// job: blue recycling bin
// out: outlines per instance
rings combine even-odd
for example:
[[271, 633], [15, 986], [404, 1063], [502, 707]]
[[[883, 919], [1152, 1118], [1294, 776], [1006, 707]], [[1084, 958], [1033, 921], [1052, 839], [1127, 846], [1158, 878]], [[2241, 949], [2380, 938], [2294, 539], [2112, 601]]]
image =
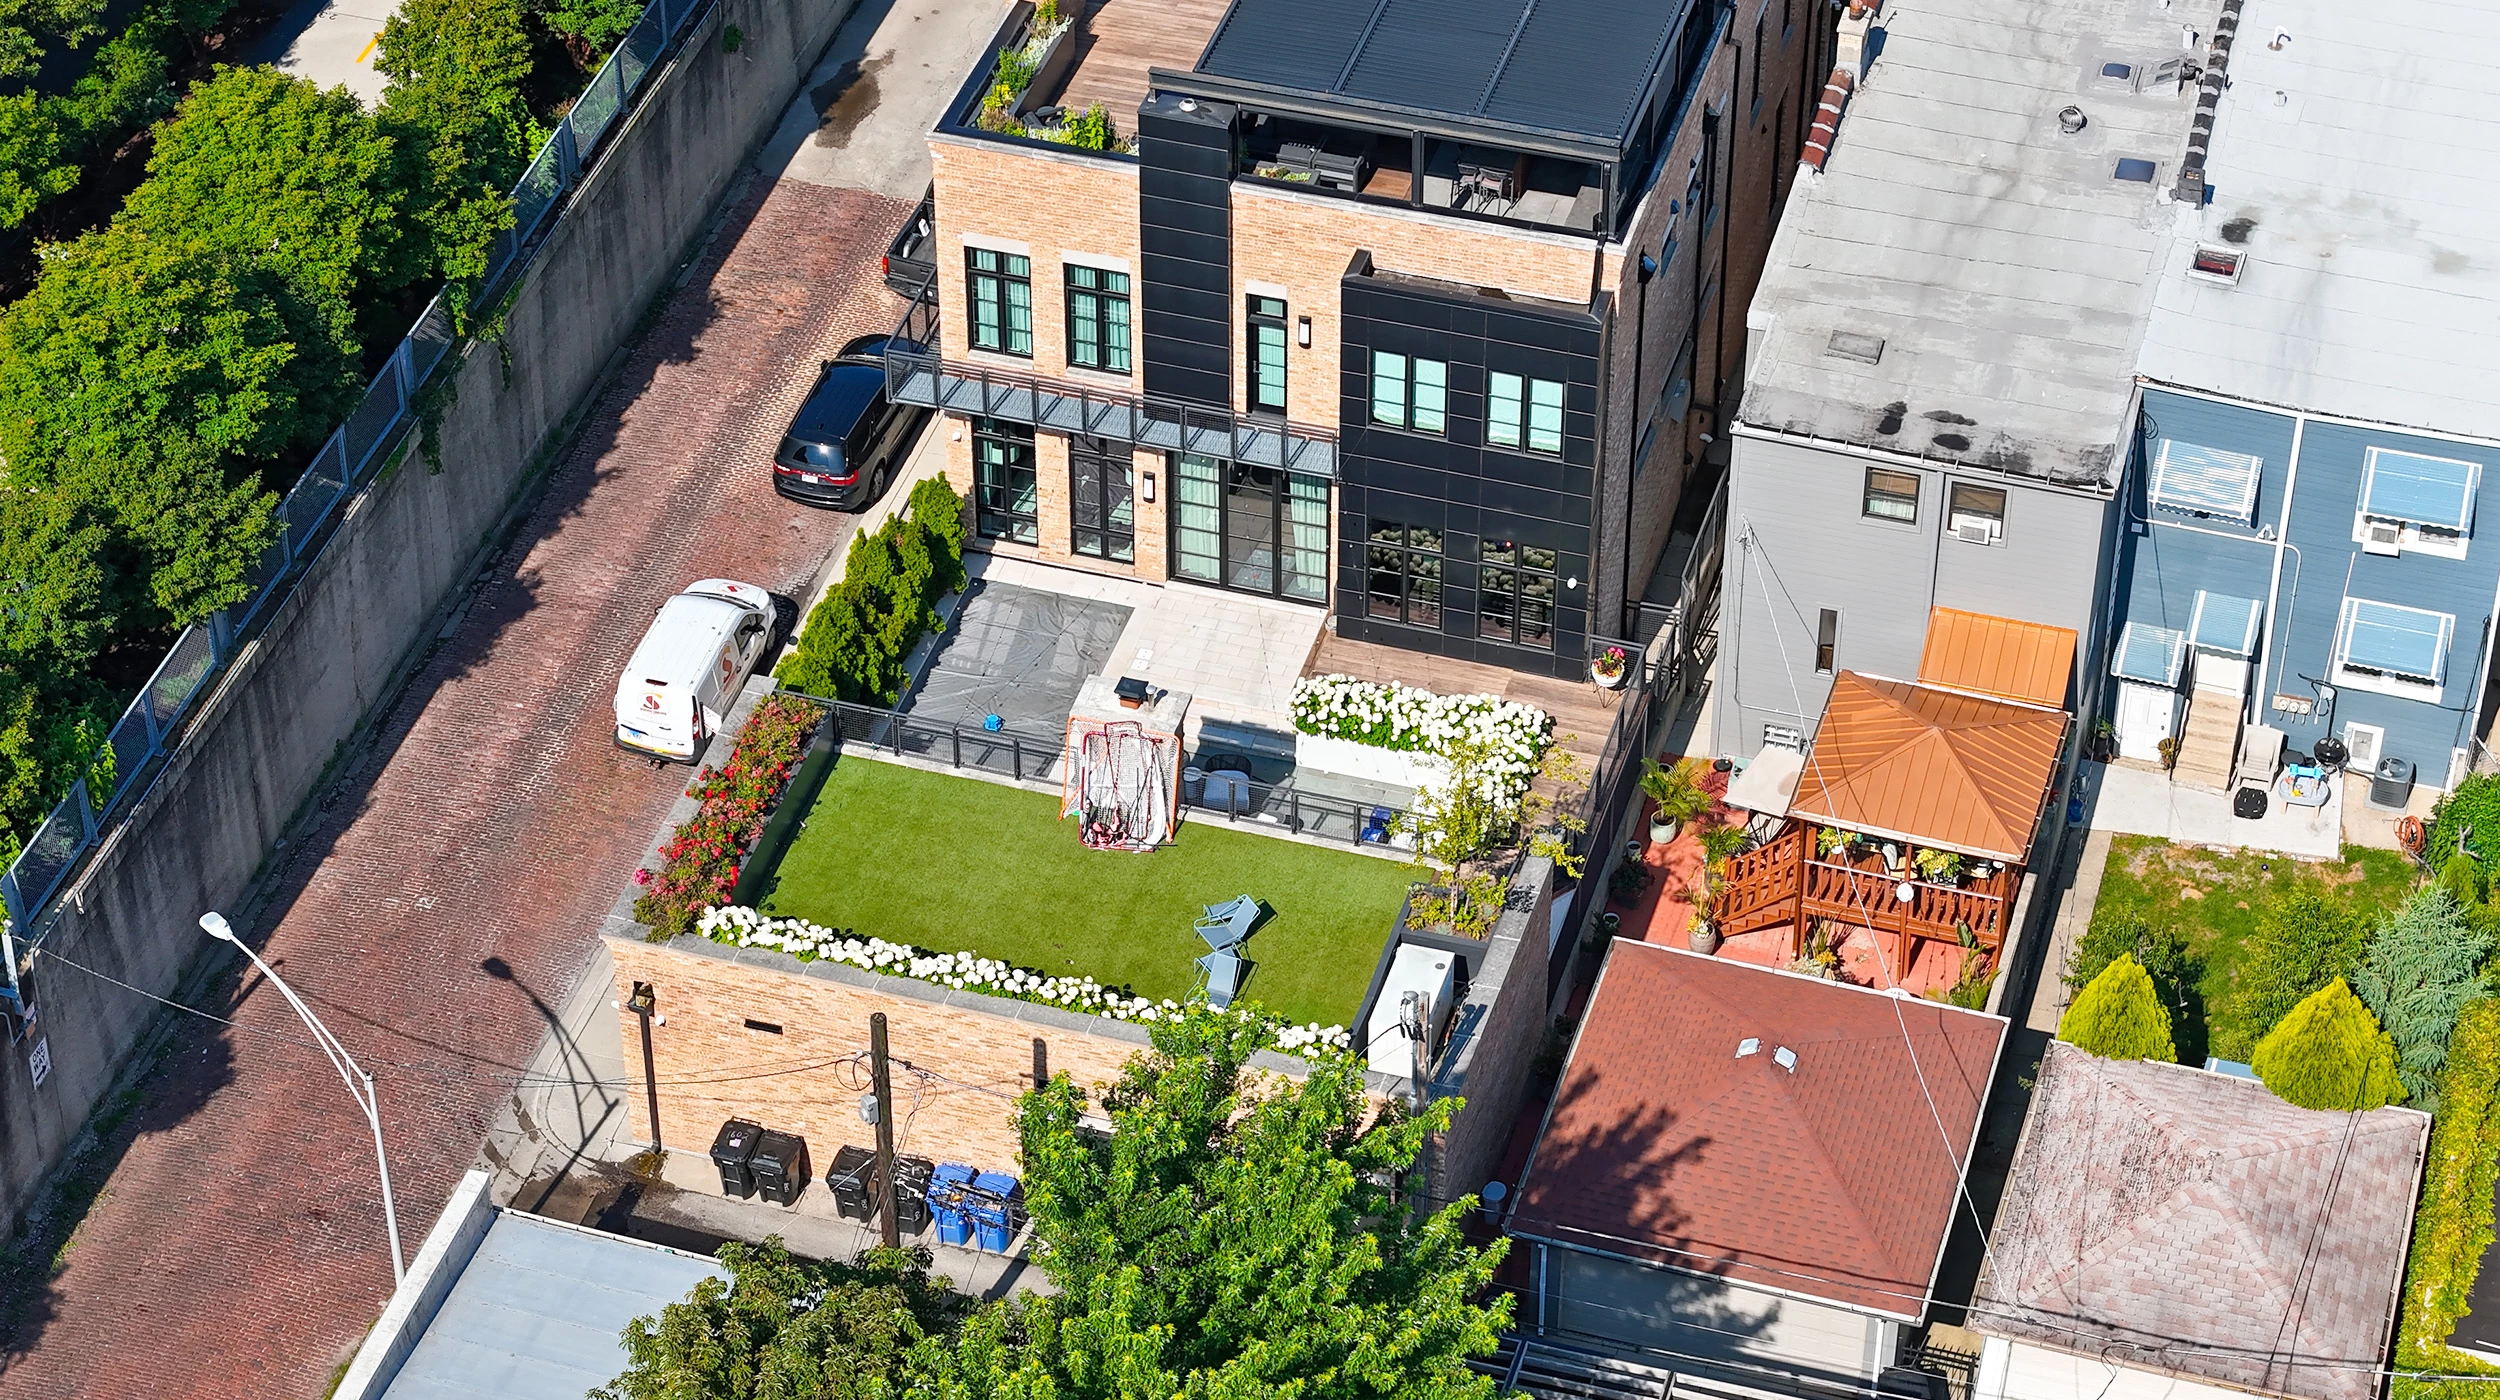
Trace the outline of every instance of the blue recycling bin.
[[982, 1249], [1002, 1254], [1008, 1251], [1023, 1222], [1020, 1182], [1016, 1177], [1002, 1173], [981, 1173], [975, 1177], [965, 1198], [966, 1210], [974, 1225], [978, 1246]]
[[941, 1243], [959, 1246], [970, 1244], [973, 1237], [973, 1224], [966, 1208], [966, 1195], [976, 1175], [972, 1166], [956, 1163], [939, 1163], [931, 1174], [926, 1199]]

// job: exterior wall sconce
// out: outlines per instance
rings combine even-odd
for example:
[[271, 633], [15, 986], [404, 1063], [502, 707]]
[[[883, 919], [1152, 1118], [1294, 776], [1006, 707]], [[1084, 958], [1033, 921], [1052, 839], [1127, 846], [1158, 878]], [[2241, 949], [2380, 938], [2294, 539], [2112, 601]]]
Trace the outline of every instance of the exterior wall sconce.
[[1142, 474], [1142, 497], [1145, 502], [1152, 503], [1156, 498], [1156, 478], [1153, 472], [1149, 471]]
[[1306, 315], [1298, 318], [1297, 329], [1297, 341], [1300, 348], [1311, 348], [1313, 341], [1312, 318]]

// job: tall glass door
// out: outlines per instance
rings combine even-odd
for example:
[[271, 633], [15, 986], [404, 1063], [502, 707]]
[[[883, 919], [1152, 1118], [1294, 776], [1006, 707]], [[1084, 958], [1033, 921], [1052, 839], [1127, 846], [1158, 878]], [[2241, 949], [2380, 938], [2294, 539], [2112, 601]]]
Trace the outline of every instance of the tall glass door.
[[1330, 527], [1330, 499], [1328, 479], [1190, 454], [1175, 454], [1170, 467], [1175, 494], [1172, 522], [1172, 576], [1262, 595], [1325, 604]]

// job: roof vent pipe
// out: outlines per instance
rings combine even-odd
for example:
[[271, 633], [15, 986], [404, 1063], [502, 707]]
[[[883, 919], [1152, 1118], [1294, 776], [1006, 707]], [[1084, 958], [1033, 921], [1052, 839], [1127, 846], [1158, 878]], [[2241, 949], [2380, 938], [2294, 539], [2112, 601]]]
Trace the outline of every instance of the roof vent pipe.
[[2057, 115], [2058, 124], [2065, 134], [2072, 135], [2082, 132], [2088, 124], [2088, 119], [2080, 107], [2075, 105], [2068, 105], [2059, 111]]

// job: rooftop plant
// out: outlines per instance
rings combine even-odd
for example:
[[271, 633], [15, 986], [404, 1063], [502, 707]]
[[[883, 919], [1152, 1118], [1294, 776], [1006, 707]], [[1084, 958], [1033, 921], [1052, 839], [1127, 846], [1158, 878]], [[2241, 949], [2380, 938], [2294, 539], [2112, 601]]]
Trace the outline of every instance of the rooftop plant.
[[635, 902], [635, 918], [653, 928], [655, 938], [671, 936], [694, 929], [701, 913], [731, 900], [745, 857], [770, 814], [824, 711], [814, 703], [775, 693], [764, 698], [751, 713], [726, 762], [717, 771], [705, 768], [691, 794], [699, 799], [698, 809], [660, 849], [661, 869], [638, 868], [633, 878], [645, 891]]

